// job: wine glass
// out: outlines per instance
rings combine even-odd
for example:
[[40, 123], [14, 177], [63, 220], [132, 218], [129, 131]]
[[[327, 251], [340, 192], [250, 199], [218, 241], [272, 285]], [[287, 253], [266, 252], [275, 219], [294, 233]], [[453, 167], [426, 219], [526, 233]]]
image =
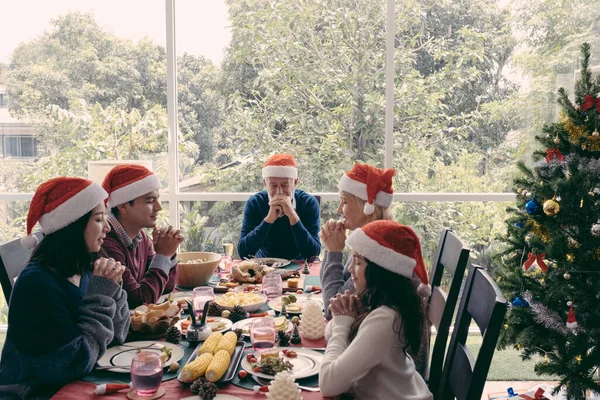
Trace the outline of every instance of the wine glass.
[[275, 345], [276, 328], [274, 319], [268, 317], [264, 318], [255, 318], [252, 323], [250, 329], [250, 336], [253, 349], [257, 352], [274, 347]]
[[133, 387], [139, 396], [152, 396], [158, 389], [162, 381], [163, 369], [162, 363], [158, 354], [153, 352], [143, 351], [133, 357], [131, 365], [131, 379]]
[[207, 302], [214, 300], [215, 296], [213, 288], [208, 286], [201, 286], [193, 289], [192, 300], [193, 310], [198, 320], [202, 317], [204, 306]]
[[267, 296], [268, 300], [272, 300], [272, 299], [282, 295], [283, 289], [282, 276], [278, 273], [272, 273], [263, 277], [262, 283], [263, 293]]

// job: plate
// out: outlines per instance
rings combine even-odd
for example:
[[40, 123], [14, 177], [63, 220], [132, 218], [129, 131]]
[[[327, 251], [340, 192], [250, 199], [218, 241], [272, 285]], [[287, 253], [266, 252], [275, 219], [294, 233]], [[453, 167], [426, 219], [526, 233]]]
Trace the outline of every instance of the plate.
[[[226, 394], [218, 394], [212, 399], [215, 400], [242, 400], [240, 398]], [[179, 400], [198, 400], [199, 397], [197, 396], [191, 396], [189, 397], [187, 397]]]
[[[169, 295], [172, 295], [174, 303], [176, 304], [180, 301], [178, 300], [182, 300], [186, 299], [191, 301], [192, 299], [192, 292], [182, 291], [177, 291], [179, 292], [174, 292], [160, 296], [158, 299], [156, 304], [160, 304], [168, 300]], [[181, 307], [181, 309], [187, 309], [187, 304], [184, 302], [182, 302]]]
[[279, 268], [284, 267], [289, 265], [293, 262], [292, 261], [284, 259], [278, 258], [254, 258], [249, 260], [254, 261], [261, 264], [264, 264], [270, 267], [275, 268]]
[[[292, 358], [284, 357], [285, 360], [293, 364], [294, 368], [290, 371], [290, 373], [294, 379], [299, 379], [309, 377], [318, 374], [321, 366], [324, 355], [316, 351], [299, 347], [284, 347], [279, 350], [288, 349], [297, 353], [298, 357], [296, 358]], [[258, 372], [254, 372], [250, 363], [245, 356], [241, 363], [241, 367], [250, 374], [267, 379], [274, 379], [274, 375], [269, 375]], [[283, 355], [280, 350], [280, 356], [284, 356]]]
[[[250, 326], [255, 318], [248, 318], [239, 321], [233, 324], [234, 325], [230, 328], [233, 330], [240, 329], [242, 329], [243, 333], [243, 336], [248, 337], [250, 336], [249, 333]], [[292, 332], [293, 330], [293, 325], [290, 320], [287, 320], [287, 324], [285, 329], [277, 329], [279, 330], [283, 330], [287, 332]]]
[[[236, 375], [237, 369], [241, 359], [242, 359], [244, 354], [244, 350], [246, 345], [244, 341], [238, 341], [231, 356], [231, 360], [229, 365], [226, 371], [222, 377], [216, 382], [227, 382], [233, 379]], [[198, 356], [198, 351], [203, 343], [199, 343], [186, 363], [186, 365], [191, 362], [195, 360]], [[181, 383], [185, 383], [180, 379], [180, 373], [177, 378]]]
[[[129, 367], [133, 358], [137, 352], [138, 347], [144, 351], [159, 353], [162, 347], [167, 347], [171, 349], [172, 353], [165, 366], [174, 362], [177, 362], [183, 358], [184, 352], [180, 346], [167, 342], [145, 341], [136, 341], [134, 342], [130, 342], [108, 348], [104, 355], [97, 361], [97, 366], [102, 367], [108, 367], [112, 365], [117, 366], [125, 366]], [[116, 367], [108, 369], [109, 371], [123, 373], [130, 373], [130, 368], [120, 368]]]
[[[232, 291], [216, 297], [214, 301], [224, 310], [232, 310], [234, 307], [234, 305], [227, 305], [222, 302], [224, 298], [235, 301], [235, 303], [241, 305], [245, 311], [249, 312], [253, 312], [261, 308], [267, 301], [267, 296], [261, 293], [251, 292], [253, 293], [244, 293], [236, 292]], [[248, 303], [248, 297], [253, 297], [256, 302], [252, 303]], [[244, 302], [248, 304], [240, 304]]]
[[[296, 303], [302, 305], [310, 300], [316, 301], [323, 304], [322, 295], [320, 294], [312, 295], [314, 294], [294, 294], [297, 299]], [[286, 296], [281, 296], [273, 299], [269, 301], [267, 305], [272, 309], [278, 312], [281, 312], [281, 303], [282, 305], [281, 299]], [[303, 310], [297, 310], [291, 309], [286, 305], [286, 310], [288, 314], [301, 314]]]
[[[222, 317], [212, 316], [207, 316], [207, 323], [209, 324], [213, 332], [223, 332], [229, 331], [232, 327], [233, 323], [230, 319]], [[182, 319], [174, 325], [182, 331], [181, 325]], [[219, 327], [224, 323], [224, 324], [220, 329]], [[213, 322], [208, 322], [210, 319]]]

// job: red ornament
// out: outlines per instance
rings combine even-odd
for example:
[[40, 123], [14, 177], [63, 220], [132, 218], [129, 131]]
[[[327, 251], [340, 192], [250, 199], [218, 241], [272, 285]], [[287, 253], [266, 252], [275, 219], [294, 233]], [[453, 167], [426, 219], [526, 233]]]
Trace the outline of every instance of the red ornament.
[[600, 112], [600, 98], [593, 98], [595, 97], [589, 95], [585, 95], [585, 97], [584, 101], [581, 105], [581, 111], [585, 111], [593, 107], [595, 107], [598, 112]]
[[548, 163], [550, 163], [553, 158], [556, 157], [561, 163], [564, 159], [564, 156], [556, 146], [554, 149], [546, 149], [547, 156], [545, 158]]
[[531, 266], [532, 266], [535, 261], [541, 270], [545, 273], [548, 271], [548, 267], [544, 261], [545, 254], [541, 254], [535, 255], [531, 252], [528, 254], [528, 258], [523, 265], [523, 266], [526, 272]]

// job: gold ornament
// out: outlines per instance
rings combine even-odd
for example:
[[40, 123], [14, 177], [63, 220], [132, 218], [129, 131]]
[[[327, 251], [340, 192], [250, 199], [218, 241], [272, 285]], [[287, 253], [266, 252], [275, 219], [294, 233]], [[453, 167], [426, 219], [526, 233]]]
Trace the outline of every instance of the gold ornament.
[[579, 126], [574, 124], [572, 120], [565, 114], [561, 113], [559, 120], [563, 125], [565, 129], [569, 135], [569, 141], [574, 144], [579, 144], [579, 138], [588, 136], [588, 132], [584, 126]]
[[509, 325], [508, 324], [504, 324], [504, 329], [508, 329], [509, 327]]
[[575, 358], [578, 364], [581, 364], [582, 358], [582, 356], [581, 355], [577, 355]]
[[575, 255], [572, 253], [568, 253], [566, 256], [567, 261], [569, 262], [573, 262], [575, 259]]
[[544, 363], [548, 363], [549, 360], [547, 355], [544, 355]]
[[560, 145], [560, 139], [558, 136], [554, 138], [554, 143], [558, 145], [559, 143]]
[[559, 213], [560, 209], [560, 205], [556, 200], [552, 199], [551, 199], [544, 202], [543, 207], [544, 213], [548, 216], [554, 216]]
[[566, 272], [563, 276], [565, 280], [569, 280], [571, 277], [572, 276], [568, 273], [570, 272]]
[[600, 136], [599, 136], [597, 131], [595, 131], [593, 135], [588, 137], [584, 144], [585, 145], [587, 150], [593, 152], [595, 152], [600, 151]]
[[600, 134], [596, 129], [592, 134], [592, 136], [596, 136], [594, 137], [600, 136]]
[[531, 220], [530, 219], [531, 231], [532, 233], [537, 236], [541, 238], [543, 242], [549, 242], [551, 238], [550, 234], [549, 234], [548, 230], [539, 223], [537, 221]]

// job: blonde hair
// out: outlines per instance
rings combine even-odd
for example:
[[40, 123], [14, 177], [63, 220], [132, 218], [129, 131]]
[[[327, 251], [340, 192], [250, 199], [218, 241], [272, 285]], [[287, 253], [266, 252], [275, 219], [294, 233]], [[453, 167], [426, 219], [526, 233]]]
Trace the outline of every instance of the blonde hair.
[[[375, 204], [375, 210], [371, 215], [364, 214], [367, 220], [364, 224], [378, 220], [394, 220], [394, 213], [391, 207], [383, 207]], [[351, 201], [355, 201], [359, 205], [361, 210], [364, 208], [366, 201], [352, 194], [342, 190], [341, 193]]]

